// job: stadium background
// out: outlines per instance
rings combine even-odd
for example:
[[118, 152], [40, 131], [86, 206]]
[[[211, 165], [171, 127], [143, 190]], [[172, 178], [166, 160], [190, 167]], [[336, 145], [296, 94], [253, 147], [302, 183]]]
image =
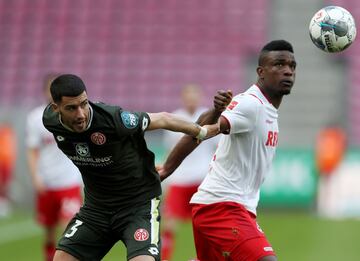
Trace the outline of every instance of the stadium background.
[[[355, 243], [359, 241], [360, 223], [355, 219], [333, 219], [321, 217], [317, 210], [318, 179], [314, 159], [314, 147], [319, 131], [330, 124], [344, 127], [351, 149], [347, 158], [356, 165], [359, 161], [357, 148], [360, 144], [360, 117], [358, 111], [360, 104], [360, 78], [358, 72], [360, 65], [360, 45], [358, 40], [342, 54], [327, 54], [317, 49], [311, 42], [308, 35], [309, 20], [317, 10], [326, 5], [333, 4], [346, 7], [360, 24], [360, 3], [355, 0], [330, 1], [296, 0], [186, 0], [105, 0], [101, 1], [91, 0], [0, 0], [0, 122], [8, 122], [14, 127], [18, 140], [18, 156], [11, 196], [15, 212], [12, 217], [0, 220], [0, 260], [40, 260], [40, 239], [39, 228], [32, 222], [32, 192], [25, 162], [24, 135], [25, 118], [29, 109], [42, 102], [41, 91], [44, 75], [51, 73], [74, 73], [82, 77], [87, 85], [90, 98], [116, 104], [128, 109], [150, 111], [170, 111], [180, 106], [179, 91], [184, 84], [197, 83], [205, 89], [204, 105], [211, 106], [212, 97], [217, 89], [231, 89], [237, 93], [247, 88], [256, 78], [255, 71], [258, 51], [266, 41], [284, 38], [293, 44], [298, 65], [296, 84], [291, 95], [285, 98], [280, 109], [280, 129], [279, 150], [271, 177], [264, 186], [260, 211], [260, 223], [272, 242], [281, 260], [358, 260], [360, 252]], [[185, 235], [191, 236], [190, 224], [184, 224], [178, 249], [174, 260], [186, 260], [194, 256], [194, 250]], [[163, 157], [161, 142], [161, 131], [148, 134], [149, 145], [157, 154], [158, 163]], [[110, 254], [107, 260], [121, 260], [125, 258], [120, 246]], [[353, 201], [352, 217], [360, 216], [360, 202]]]

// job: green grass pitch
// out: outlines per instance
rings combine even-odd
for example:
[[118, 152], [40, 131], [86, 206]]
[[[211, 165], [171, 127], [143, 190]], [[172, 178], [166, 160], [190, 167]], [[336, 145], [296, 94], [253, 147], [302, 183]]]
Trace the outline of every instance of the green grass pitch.
[[[260, 210], [258, 221], [276, 251], [280, 261], [286, 260], [299, 261], [335, 261], [342, 260], [353, 261], [360, 260], [360, 220], [331, 220], [321, 219], [311, 214], [302, 212], [266, 211]], [[33, 261], [43, 260], [41, 254], [41, 230], [33, 221], [31, 214], [17, 214], [10, 218], [0, 219], [0, 260]], [[191, 225], [189, 222], [181, 225], [177, 240], [175, 255], [172, 261], [186, 261], [195, 256], [195, 250], [193, 244]], [[118, 243], [103, 260], [106, 261], [121, 261], [126, 260], [124, 248], [122, 244]]]

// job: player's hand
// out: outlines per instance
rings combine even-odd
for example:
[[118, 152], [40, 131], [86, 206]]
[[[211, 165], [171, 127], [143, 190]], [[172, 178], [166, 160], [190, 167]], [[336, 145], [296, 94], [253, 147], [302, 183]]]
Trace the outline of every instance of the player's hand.
[[233, 96], [232, 91], [230, 90], [225, 91], [220, 89], [214, 97], [214, 102], [213, 100], [215, 110], [219, 112], [223, 112], [231, 101]]

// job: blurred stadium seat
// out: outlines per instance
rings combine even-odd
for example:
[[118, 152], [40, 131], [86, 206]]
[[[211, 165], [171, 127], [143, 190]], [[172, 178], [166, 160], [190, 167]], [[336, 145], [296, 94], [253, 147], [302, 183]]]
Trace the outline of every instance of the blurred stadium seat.
[[1, 104], [12, 104], [16, 101], [31, 105], [39, 101], [38, 92], [42, 85], [43, 76], [50, 72], [79, 74], [89, 87], [90, 97], [121, 105], [126, 108], [142, 110], [170, 110], [179, 106], [177, 94], [182, 85], [189, 82], [195, 82], [205, 87], [209, 104], [215, 91], [220, 88], [238, 89], [244, 83], [241, 57], [252, 51], [257, 51], [266, 38], [267, 11], [269, 3], [265, 0], [232, 0], [224, 1], [212, 0], [204, 1], [149, 0], [143, 1], [119, 0], [80, 0], [76, 1], [15, 0], [11, 1], [0, 1], [0, 49], [2, 60], [0, 67], [1, 93], [0, 100]]

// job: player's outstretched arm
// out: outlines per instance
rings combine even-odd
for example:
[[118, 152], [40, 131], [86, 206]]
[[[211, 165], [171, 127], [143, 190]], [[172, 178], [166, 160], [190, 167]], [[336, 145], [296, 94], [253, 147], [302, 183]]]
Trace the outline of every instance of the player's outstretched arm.
[[150, 123], [147, 129], [148, 130], [164, 129], [176, 132], [181, 132], [188, 135], [201, 141], [202, 140], [214, 136], [219, 132], [217, 126], [212, 125], [208, 125], [204, 128], [196, 123], [184, 120], [180, 117], [174, 114], [166, 112], [160, 112], [158, 113], [148, 113], [150, 119]]

